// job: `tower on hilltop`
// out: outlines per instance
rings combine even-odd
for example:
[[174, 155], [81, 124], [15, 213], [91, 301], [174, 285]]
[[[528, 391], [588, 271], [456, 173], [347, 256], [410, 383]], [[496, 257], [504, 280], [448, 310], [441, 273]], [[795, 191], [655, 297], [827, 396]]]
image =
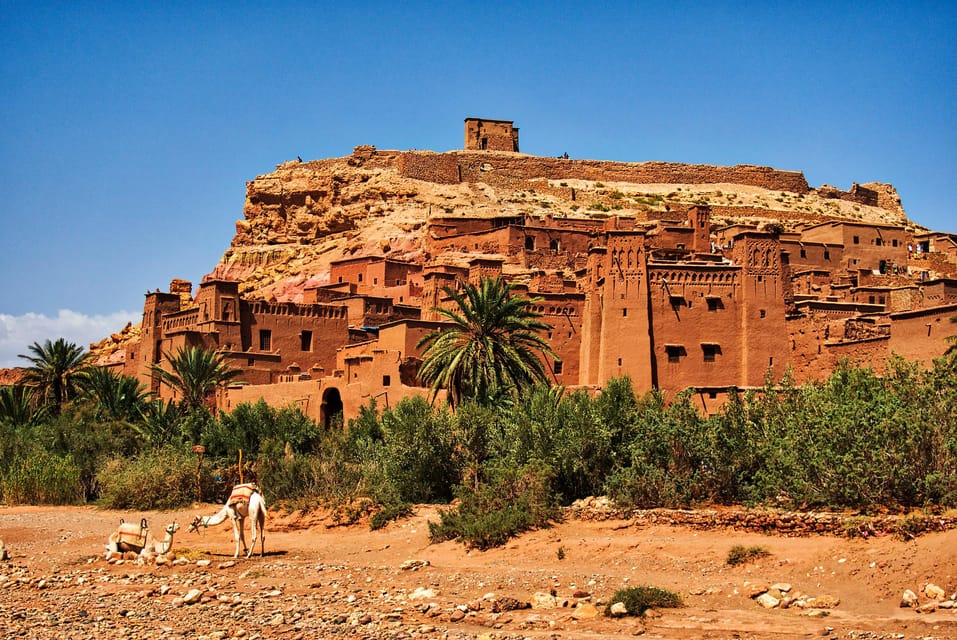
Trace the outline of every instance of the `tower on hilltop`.
[[475, 118], [465, 118], [465, 130], [464, 149], [469, 150], [485, 150], [519, 152], [519, 129], [513, 126], [513, 121]]

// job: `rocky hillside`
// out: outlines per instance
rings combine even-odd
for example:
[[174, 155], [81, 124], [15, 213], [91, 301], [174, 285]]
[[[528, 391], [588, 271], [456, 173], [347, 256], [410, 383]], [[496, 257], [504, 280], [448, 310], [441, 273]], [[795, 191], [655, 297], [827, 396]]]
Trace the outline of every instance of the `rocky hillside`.
[[629, 163], [543, 158], [521, 154], [459, 151], [446, 153], [383, 151], [361, 146], [349, 157], [303, 162], [287, 162], [247, 183], [244, 217], [236, 222], [236, 233], [230, 247], [208, 277], [239, 279], [247, 297], [297, 301], [306, 286], [328, 282], [329, 262], [355, 255], [388, 255], [399, 259], [422, 260], [426, 222], [430, 216], [494, 216], [517, 215], [584, 217], [631, 216], [640, 220], [667, 217], [673, 205], [710, 204], [714, 225], [738, 223], [775, 224], [787, 229], [809, 222], [844, 219], [915, 226], [907, 218], [893, 185], [876, 183], [856, 184], [847, 192], [826, 185], [811, 189], [801, 173], [754, 166], [716, 167], [670, 163]]

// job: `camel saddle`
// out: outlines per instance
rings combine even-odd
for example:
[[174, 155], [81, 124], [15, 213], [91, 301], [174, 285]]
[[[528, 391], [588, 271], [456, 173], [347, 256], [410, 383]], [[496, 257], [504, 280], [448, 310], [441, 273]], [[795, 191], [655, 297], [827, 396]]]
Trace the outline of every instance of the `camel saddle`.
[[127, 523], [122, 520], [118, 529], [118, 542], [135, 547], [145, 547], [147, 538], [148, 530], [146, 519], [144, 518], [138, 523]]
[[248, 503], [252, 494], [258, 491], [258, 486], [254, 483], [248, 483], [234, 486], [226, 504], [231, 506], [240, 503]]

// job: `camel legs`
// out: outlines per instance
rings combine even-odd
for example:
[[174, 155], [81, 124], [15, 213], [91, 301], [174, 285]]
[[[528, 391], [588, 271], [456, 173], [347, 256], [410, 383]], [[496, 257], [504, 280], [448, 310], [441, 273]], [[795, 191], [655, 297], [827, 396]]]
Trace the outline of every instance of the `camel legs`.
[[231, 519], [233, 527], [235, 543], [235, 547], [234, 558], [238, 558], [240, 551], [240, 545], [242, 545], [243, 552], [245, 553], [247, 548], [244, 535], [243, 519], [239, 517], [235, 517]]
[[261, 557], [264, 557], [265, 523], [265, 517], [261, 510], [254, 513], [250, 513], [249, 517], [251, 530], [251, 544], [246, 554], [246, 558], [249, 559], [255, 550], [257, 539], [260, 541], [261, 552], [260, 553]]

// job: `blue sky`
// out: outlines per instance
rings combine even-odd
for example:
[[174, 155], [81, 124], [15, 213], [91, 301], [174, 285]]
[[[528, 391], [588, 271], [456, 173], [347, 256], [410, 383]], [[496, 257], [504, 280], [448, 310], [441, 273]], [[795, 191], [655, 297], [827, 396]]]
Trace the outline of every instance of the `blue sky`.
[[464, 116], [512, 119], [521, 129], [521, 147], [526, 153], [632, 161], [656, 160], [718, 164], [758, 164], [803, 171], [812, 185], [878, 181], [895, 184], [912, 219], [937, 230], [957, 232], [953, 206], [957, 151], [957, 3], [710, 2], [348, 3], [57, 3], [0, 1], [0, 189], [3, 232], [0, 236], [0, 367], [14, 365], [33, 341], [62, 336], [85, 345], [140, 317], [144, 291], [166, 287], [175, 276], [198, 283], [228, 247], [243, 206], [245, 182], [298, 155], [308, 159], [347, 155], [355, 145], [443, 150], [461, 147]]

